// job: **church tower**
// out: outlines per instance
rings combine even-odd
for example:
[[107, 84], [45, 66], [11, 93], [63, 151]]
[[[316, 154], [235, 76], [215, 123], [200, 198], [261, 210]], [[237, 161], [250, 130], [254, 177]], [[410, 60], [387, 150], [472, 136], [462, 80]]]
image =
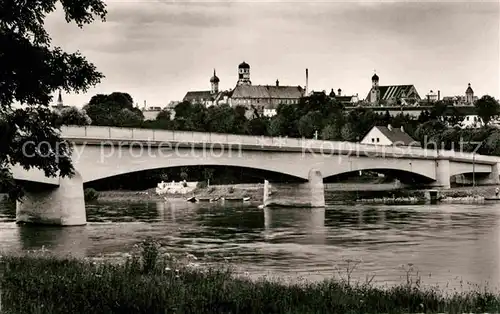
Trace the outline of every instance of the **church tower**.
[[211, 86], [211, 94], [217, 94], [219, 91], [219, 84], [220, 80], [219, 79], [216, 75], [216, 72], [214, 68], [214, 72], [213, 75], [210, 80]]
[[61, 93], [61, 90], [59, 90], [58, 98], [57, 103], [57, 107], [59, 110], [63, 108], [64, 106]]
[[473, 105], [474, 101], [474, 92], [471, 87], [471, 85], [469, 82], [468, 87], [465, 93], [466, 95], [466, 103], [470, 105]]
[[243, 61], [238, 67], [238, 80], [237, 85], [251, 85], [250, 76], [250, 67], [247, 63]]
[[379, 82], [379, 78], [377, 74], [375, 73], [372, 77], [372, 87], [370, 93], [370, 103], [374, 104], [378, 103], [380, 99]]

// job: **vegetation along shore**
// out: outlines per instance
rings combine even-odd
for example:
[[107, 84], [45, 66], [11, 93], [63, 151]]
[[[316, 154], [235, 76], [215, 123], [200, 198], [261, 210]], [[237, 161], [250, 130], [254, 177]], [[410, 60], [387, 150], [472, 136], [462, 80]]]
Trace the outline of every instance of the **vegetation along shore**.
[[416, 313], [433, 313], [498, 312], [500, 308], [500, 295], [484, 290], [447, 294], [436, 288], [422, 288], [419, 279], [408, 277], [406, 282], [398, 286], [377, 289], [368, 279], [365, 283], [352, 283], [348, 278], [314, 283], [303, 282], [286, 284], [282, 282], [264, 279], [256, 280], [234, 276], [227, 266], [204, 268], [197, 264], [195, 256], [189, 256], [182, 261], [167, 254], [162, 254], [158, 243], [151, 239], [146, 239], [134, 254], [123, 263], [99, 262], [69, 258], [57, 258], [43, 253], [14, 256], [4, 256], [0, 258], [0, 284], [2, 313], [218, 313]]
[[[198, 188], [191, 193], [185, 194], [179, 194], [157, 195], [154, 188], [141, 191], [113, 190], [111, 191], [95, 191], [96, 196], [86, 200], [113, 201], [150, 202], [163, 201], [170, 199], [185, 199], [194, 196], [200, 199], [216, 199], [220, 198], [235, 199], [240, 199], [249, 197], [251, 202], [261, 202], [263, 197], [263, 184], [250, 184], [216, 185], [210, 187]], [[351, 184], [331, 184], [326, 186], [325, 192], [333, 197], [331, 199], [337, 200], [334, 194], [342, 195], [338, 200], [354, 201], [361, 198], [386, 197], [394, 194], [398, 197], [410, 197], [423, 198], [423, 190], [415, 189], [417, 190], [392, 189], [390, 184], [371, 185], [359, 184]], [[465, 197], [490, 197], [494, 195], [496, 186], [480, 186], [478, 187], [455, 187], [445, 190], [440, 190], [440, 194], [444, 197], [458, 198]]]

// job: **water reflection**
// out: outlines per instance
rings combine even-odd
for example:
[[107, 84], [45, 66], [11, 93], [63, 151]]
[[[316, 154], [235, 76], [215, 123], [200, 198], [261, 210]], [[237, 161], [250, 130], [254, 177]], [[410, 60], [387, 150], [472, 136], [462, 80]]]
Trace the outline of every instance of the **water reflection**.
[[87, 256], [87, 248], [90, 244], [87, 229], [85, 226], [66, 227], [47, 227], [41, 226], [19, 225], [17, 229], [18, 231], [18, 235], [22, 250], [37, 250], [46, 249], [58, 255], [69, 255], [82, 258]]
[[411, 263], [417, 267], [426, 283], [444, 285], [449, 282], [451, 288], [461, 286], [457, 278], [477, 283], [489, 281], [491, 285], [498, 285], [500, 278], [500, 204], [487, 205], [397, 206], [353, 206], [333, 204], [324, 209], [286, 208], [272, 208], [258, 209], [257, 205], [238, 202], [191, 204], [180, 199], [166, 202], [132, 204], [126, 203], [104, 203], [87, 207], [88, 226], [66, 228], [21, 226], [15, 224], [12, 210], [0, 206], [0, 250], [13, 252], [45, 248], [60, 254], [114, 257], [131, 251], [134, 245], [148, 236], [156, 238], [170, 251], [184, 254], [188, 252], [215, 262], [227, 258], [237, 267], [254, 274], [272, 273], [289, 276], [304, 276], [310, 279], [321, 279], [337, 274], [336, 266], [343, 266], [345, 258], [363, 261], [353, 275], [363, 279], [367, 274], [374, 273], [379, 283], [398, 283], [404, 275], [401, 265]]

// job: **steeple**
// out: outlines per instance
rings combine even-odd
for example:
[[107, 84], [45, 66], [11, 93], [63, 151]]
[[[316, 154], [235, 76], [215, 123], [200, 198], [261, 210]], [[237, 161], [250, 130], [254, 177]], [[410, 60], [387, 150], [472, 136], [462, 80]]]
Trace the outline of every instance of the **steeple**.
[[243, 61], [238, 67], [238, 80], [237, 85], [251, 85], [250, 74], [250, 65]]
[[60, 88], [59, 91], [57, 103], [57, 107], [61, 109], [64, 106], [63, 103], [61, 92]]
[[213, 75], [210, 80], [211, 86], [211, 94], [217, 94], [219, 90], [219, 83], [220, 81], [216, 74], [216, 70], [214, 69]]
[[376, 73], [376, 71], [374, 71], [374, 75], [372, 77], [372, 86], [378, 86], [379, 82], [379, 77]]
[[469, 83], [465, 93], [466, 95], [466, 103], [470, 105], [472, 105], [474, 102], [474, 92], [471, 87], [471, 84]]

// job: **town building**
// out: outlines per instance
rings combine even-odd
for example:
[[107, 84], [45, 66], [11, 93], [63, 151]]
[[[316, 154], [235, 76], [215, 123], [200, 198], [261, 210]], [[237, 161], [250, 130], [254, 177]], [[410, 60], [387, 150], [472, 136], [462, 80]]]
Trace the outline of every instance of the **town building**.
[[420, 147], [420, 143], [414, 139], [408, 134], [405, 132], [403, 126], [399, 128], [393, 128], [390, 124], [387, 126], [374, 126], [365, 136], [360, 143], [363, 144], [370, 144], [384, 146], [416, 146]]
[[349, 96], [347, 95], [342, 95], [342, 91], [340, 88], [337, 90], [337, 94], [335, 94], [334, 90], [332, 87], [330, 94], [329, 92], [329, 97], [333, 98], [342, 104], [347, 105], [357, 104], [359, 101], [359, 99], [358, 94]]
[[215, 105], [225, 104], [229, 104], [230, 91], [219, 91], [219, 85], [220, 79], [217, 77], [215, 69], [213, 75], [210, 79], [210, 83], [211, 89], [202, 91], [189, 91], [182, 100], [193, 103], [201, 104], [207, 107]]
[[218, 86], [220, 80], [216, 75], [214, 69], [214, 74], [210, 80], [211, 86], [211, 91], [191, 91], [187, 93], [183, 100], [193, 103], [199, 103], [208, 107], [214, 105], [228, 104], [233, 107], [238, 106], [244, 106], [247, 110], [247, 116], [263, 115], [268, 116], [272, 116], [276, 114], [277, 107], [281, 104], [298, 104], [300, 100], [305, 94], [305, 90], [300, 86], [281, 86], [278, 79], [274, 85], [252, 85], [250, 68], [249, 64], [243, 61], [238, 67], [238, 78], [235, 88], [229, 91], [220, 92]]
[[447, 96], [443, 97], [443, 100], [456, 106], [462, 106], [466, 105], [471, 106], [478, 100], [478, 96], [474, 96], [474, 92], [472, 88], [471, 89], [471, 84], [469, 83], [464, 95], [452, 96]]
[[372, 77], [372, 86], [366, 98], [367, 102], [373, 105], [391, 105], [395, 104], [402, 105], [415, 105], [421, 99], [414, 85], [395, 85], [379, 86], [379, 77], [376, 73]]

